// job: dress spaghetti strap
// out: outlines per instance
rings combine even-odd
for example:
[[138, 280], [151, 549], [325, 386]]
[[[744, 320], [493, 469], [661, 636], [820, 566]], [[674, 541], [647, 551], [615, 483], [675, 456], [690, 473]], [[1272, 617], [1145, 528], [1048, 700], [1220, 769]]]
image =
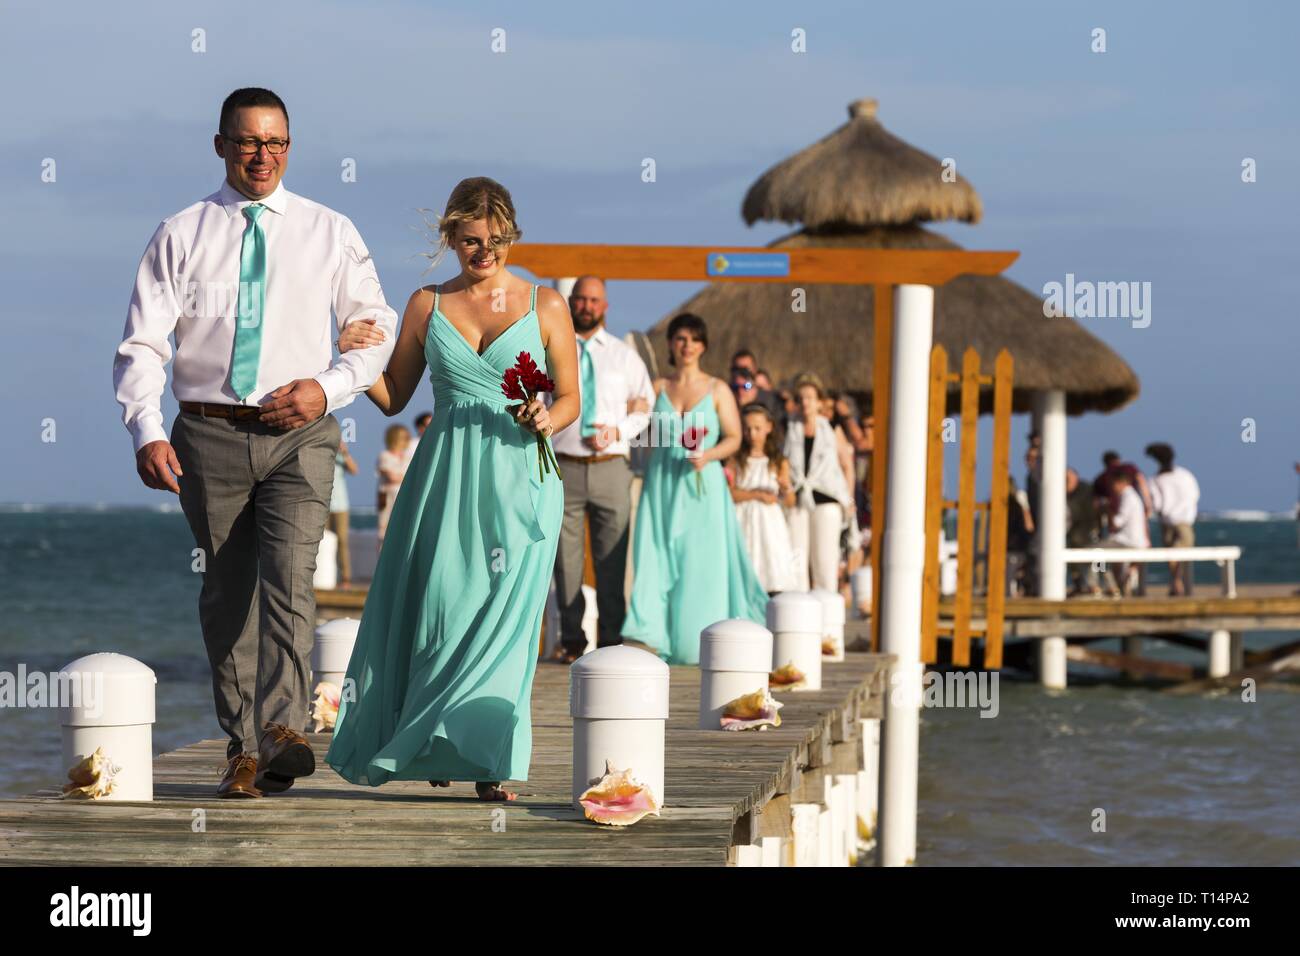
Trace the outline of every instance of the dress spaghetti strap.
[[536, 299], [537, 285], [535, 284], [531, 287], [530, 300], [530, 311], [535, 311], [536, 305]]

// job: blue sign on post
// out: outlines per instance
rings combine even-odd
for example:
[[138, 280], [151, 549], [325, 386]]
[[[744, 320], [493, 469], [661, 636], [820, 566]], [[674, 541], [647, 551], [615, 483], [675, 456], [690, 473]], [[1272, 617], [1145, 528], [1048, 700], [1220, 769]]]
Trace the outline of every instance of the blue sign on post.
[[788, 253], [720, 252], [709, 252], [707, 259], [707, 274], [711, 276], [730, 277], [772, 276], [777, 277], [789, 276], [790, 269]]

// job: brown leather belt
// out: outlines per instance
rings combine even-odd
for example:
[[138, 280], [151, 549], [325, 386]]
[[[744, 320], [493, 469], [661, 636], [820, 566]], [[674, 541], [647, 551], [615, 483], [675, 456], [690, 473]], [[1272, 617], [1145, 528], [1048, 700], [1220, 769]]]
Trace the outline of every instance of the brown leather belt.
[[207, 417], [217, 417], [239, 422], [250, 421], [260, 421], [261, 406], [251, 405], [236, 405], [187, 401], [180, 401], [179, 405], [182, 411], [198, 414]]
[[599, 454], [588, 456], [579, 456], [563, 453], [556, 453], [557, 459], [583, 464], [593, 464], [618, 459], [626, 460], [626, 456], [619, 454]]

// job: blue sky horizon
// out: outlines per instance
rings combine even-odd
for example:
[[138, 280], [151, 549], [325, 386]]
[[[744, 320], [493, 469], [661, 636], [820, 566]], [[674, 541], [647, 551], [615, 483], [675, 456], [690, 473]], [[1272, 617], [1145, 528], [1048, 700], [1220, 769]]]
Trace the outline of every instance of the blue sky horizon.
[[[210, 145], [220, 101], [236, 85], [268, 85], [288, 101], [295, 145], [284, 185], [351, 216], [372, 250], [390, 303], [400, 312], [413, 287], [451, 274], [447, 265], [426, 273], [427, 235], [418, 208], [439, 209], [459, 178], [488, 174], [510, 186], [527, 241], [762, 245], [795, 227], [778, 222], [746, 227], [738, 214], [745, 190], [764, 170], [842, 125], [849, 101], [874, 96], [885, 128], [933, 156], [953, 158], [984, 200], [984, 222], [932, 226], [966, 247], [1021, 251], [1007, 276], [1036, 292], [1070, 274], [1081, 280], [1151, 282], [1151, 325], [1136, 329], [1128, 319], [1078, 320], [1128, 361], [1143, 382], [1140, 398], [1118, 413], [1070, 419], [1069, 462], [1090, 477], [1111, 446], [1150, 472], [1146, 443], [1168, 440], [1202, 483], [1202, 509], [1289, 510], [1296, 502], [1300, 434], [1294, 369], [1300, 336], [1286, 312], [1298, 246], [1287, 215], [1300, 207], [1300, 186], [1290, 168], [1300, 148], [1294, 92], [1300, 75], [1288, 45], [1300, 18], [1288, 4], [1065, 3], [866, 7], [856, 3], [613, 6], [579, 2], [549, 9], [518, 3], [483, 3], [472, 10], [406, 2], [252, 5], [136, 3], [126, 12], [99, 6], [17, 2], [2, 12], [9, 121], [0, 128], [0, 195], [15, 227], [0, 233], [9, 302], [3, 320], [11, 342], [25, 352], [34, 325], [35, 352], [5, 375], [0, 394], [19, 424], [0, 486], [0, 503], [151, 505], [176, 498], [141, 485], [110, 377], [137, 262], [157, 222], [214, 190], [223, 174]], [[701, 287], [690, 283], [611, 283], [610, 330], [646, 329]], [[373, 500], [373, 470], [386, 420], [363, 395], [338, 414], [357, 419], [359, 475], [348, 482], [354, 502]], [[1025, 417], [1014, 428], [1013, 473], [1021, 479]], [[169, 370], [163, 409], [168, 427], [175, 413]], [[656, 159], [656, 182], [641, 182], [642, 158]], [[791, 52], [793, 29], [806, 30], [807, 53]], [[1092, 52], [1094, 28], [1106, 30], [1106, 52]], [[341, 181], [343, 160], [356, 161], [356, 182]], [[496, 29], [505, 30], [506, 53], [491, 52]], [[1242, 182], [1244, 160], [1254, 160], [1257, 181]], [[56, 181], [41, 181], [45, 160], [56, 161]], [[41, 440], [47, 419], [57, 423], [57, 441]]]

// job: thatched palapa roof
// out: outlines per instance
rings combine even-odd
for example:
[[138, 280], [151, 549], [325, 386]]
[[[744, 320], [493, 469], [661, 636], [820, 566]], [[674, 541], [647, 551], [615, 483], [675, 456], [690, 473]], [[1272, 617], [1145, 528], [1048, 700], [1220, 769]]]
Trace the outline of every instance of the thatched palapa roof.
[[[920, 221], [951, 217], [977, 223], [983, 210], [978, 196], [967, 181], [943, 182], [941, 162], [885, 132], [875, 117], [875, 100], [852, 103], [849, 122], [821, 141], [769, 170], [751, 187], [742, 205], [745, 220], [772, 219], [802, 223], [804, 228], [771, 243], [770, 248], [836, 247], [956, 249], [959, 245], [918, 225]], [[730, 355], [743, 347], [752, 350], [778, 386], [804, 371], [816, 372], [830, 389], [872, 391], [874, 346], [874, 296], [871, 286], [765, 283], [713, 283], [659, 321], [648, 333], [661, 369], [667, 368], [666, 328], [672, 317], [685, 310], [700, 315], [708, 324], [710, 343], [703, 365], [708, 372], [725, 376]], [[1008, 348], [1015, 359], [1013, 405], [1016, 411], [1030, 411], [1035, 391], [1064, 389], [1068, 414], [1115, 410], [1135, 398], [1140, 387], [1136, 375], [1120, 356], [1070, 317], [1044, 317], [1041, 297], [1004, 277], [966, 275], [936, 288], [934, 341], [948, 349], [950, 368], [957, 371], [965, 348], [975, 346], [987, 375], [999, 349]], [[806, 312], [792, 311], [794, 288], [804, 288]], [[986, 389], [980, 405], [991, 408], [991, 392]]]
[[769, 169], [751, 186], [743, 201], [742, 214], [748, 226], [761, 219], [801, 224], [808, 229], [905, 225], [913, 222], [955, 219], [973, 224], [982, 218], [982, 202], [972, 186], [953, 170], [946, 182], [941, 161], [891, 135], [876, 119], [876, 100], [864, 98], [849, 105], [850, 121], [818, 142]]

